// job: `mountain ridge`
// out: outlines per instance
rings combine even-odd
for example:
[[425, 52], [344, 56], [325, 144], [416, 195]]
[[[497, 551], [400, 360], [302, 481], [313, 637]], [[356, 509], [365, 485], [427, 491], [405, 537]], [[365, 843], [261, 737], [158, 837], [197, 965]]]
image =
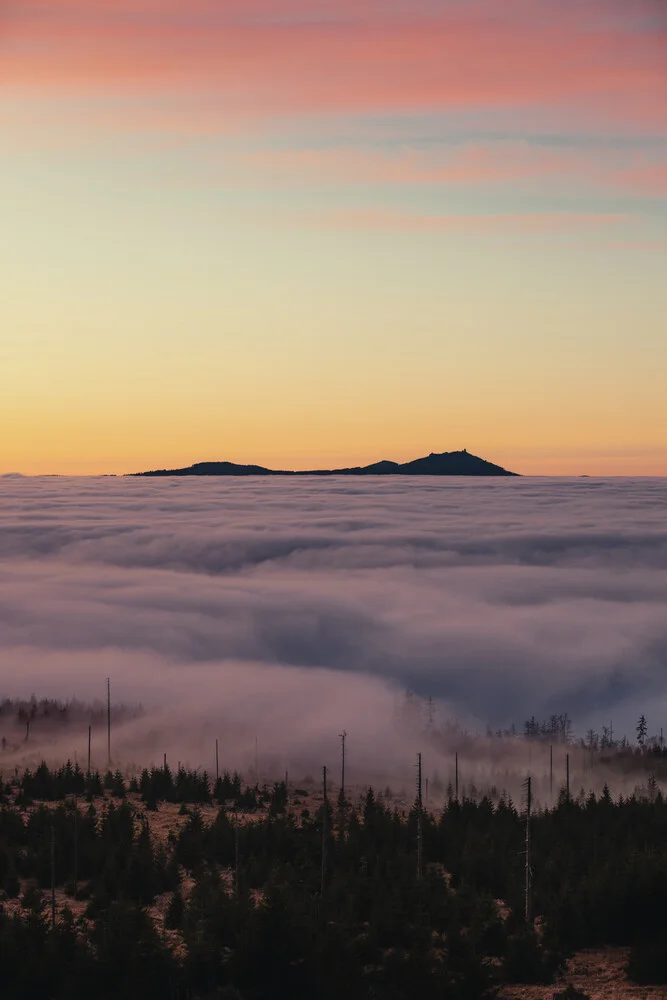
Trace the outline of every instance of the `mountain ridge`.
[[165, 477], [170, 476], [255, 476], [259, 477], [280, 476], [362, 476], [366, 475], [435, 476], [490, 476], [513, 477], [519, 475], [476, 456], [464, 449], [459, 451], [434, 453], [404, 463], [382, 460], [369, 465], [329, 469], [297, 470], [275, 470], [257, 465], [247, 465], [223, 461], [199, 462], [185, 468], [153, 470], [128, 474], [132, 476]]

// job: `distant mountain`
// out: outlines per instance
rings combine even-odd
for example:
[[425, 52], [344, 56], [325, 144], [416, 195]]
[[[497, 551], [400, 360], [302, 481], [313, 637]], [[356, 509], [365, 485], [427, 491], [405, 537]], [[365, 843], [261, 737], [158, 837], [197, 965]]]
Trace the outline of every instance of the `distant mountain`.
[[413, 476], [513, 476], [517, 474], [464, 451], [436, 453], [403, 464], [385, 460], [367, 466], [324, 470], [293, 471], [285, 470], [272, 470], [258, 465], [245, 465], [226, 462], [200, 462], [186, 468], [167, 470], [155, 470], [132, 474], [138, 476], [332, 476], [383, 476], [390, 475]]

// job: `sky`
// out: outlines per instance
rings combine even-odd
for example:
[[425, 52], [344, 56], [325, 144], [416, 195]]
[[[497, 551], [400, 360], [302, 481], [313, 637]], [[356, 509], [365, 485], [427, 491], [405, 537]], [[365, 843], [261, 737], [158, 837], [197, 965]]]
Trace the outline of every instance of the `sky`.
[[463, 448], [524, 474], [667, 475], [667, 8], [663, 0], [192, 0], [5, 0], [0, 13], [0, 472], [84, 474], [119, 473], [220, 459], [296, 468], [395, 459]]
[[[0, 479], [0, 696], [104, 698], [109, 675], [115, 700], [166, 712], [171, 725], [158, 727], [163, 742], [131, 759], [145, 764], [147, 752], [203, 764], [218, 736], [246, 769], [258, 733], [262, 752], [286, 763], [311, 752], [309, 768], [338, 765], [338, 733], [348, 730], [351, 767], [372, 756], [403, 759], [407, 771], [420, 744], [398, 741], [393, 722], [408, 687], [422, 703], [433, 696], [439, 727], [456, 718], [472, 733], [501, 728], [567, 711], [577, 737], [612, 723], [615, 734], [634, 740], [638, 716], [645, 714], [651, 736], [667, 728], [667, 523], [667, 479], [490, 479], [276, 480], [268, 491], [261, 480], [4, 477]], [[77, 748], [85, 753], [83, 730]]]

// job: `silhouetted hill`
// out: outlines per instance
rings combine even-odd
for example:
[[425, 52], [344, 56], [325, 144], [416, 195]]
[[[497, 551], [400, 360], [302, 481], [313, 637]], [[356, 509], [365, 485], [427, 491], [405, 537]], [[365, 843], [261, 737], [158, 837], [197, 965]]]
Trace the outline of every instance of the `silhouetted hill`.
[[484, 475], [516, 475], [498, 466], [464, 451], [434, 454], [408, 462], [401, 466], [401, 474], [410, 475], [467, 475], [471, 476]]
[[513, 476], [518, 475], [463, 450], [453, 452], [435, 453], [402, 464], [385, 460], [362, 467], [354, 467], [329, 470], [309, 470], [305, 471], [273, 470], [255, 465], [245, 465], [228, 462], [200, 462], [186, 468], [167, 470], [155, 470], [133, 474], [140, 476], [337, 476], [392, 475], [417, 476]]

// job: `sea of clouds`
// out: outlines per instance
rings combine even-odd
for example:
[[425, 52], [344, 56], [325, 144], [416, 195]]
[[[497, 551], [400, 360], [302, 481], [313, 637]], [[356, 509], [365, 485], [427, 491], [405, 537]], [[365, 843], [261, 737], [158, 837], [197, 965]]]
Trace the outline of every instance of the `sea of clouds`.
[[196, 757], [215, 735], [244, 762], [251, 758], [256, 735], [264, 757], [282, 765], [321, 744], [335, 752], [338, 732], [348, 729], [351, 751], [382, 757], [405, 750], [390, 722], [401, 710], [406, 688], [436, 701], [439, 718], [458, 718], [471, 730], [521, 725], [526, 717], [568, 711], [579, 734], [613, 720], [615, 732], [633, 735], [637, 714], [645, 712], [652, 733], [667, 725], [667, 479], [518, 479], [88, 479], [0, 477], [0, 695], [103, 698], [108, 675], [117, 701], [141, 702], [153, 712], [152, 729], [137, 727], [133, 754], [152, 753], [168, 731], [174, 754]]

